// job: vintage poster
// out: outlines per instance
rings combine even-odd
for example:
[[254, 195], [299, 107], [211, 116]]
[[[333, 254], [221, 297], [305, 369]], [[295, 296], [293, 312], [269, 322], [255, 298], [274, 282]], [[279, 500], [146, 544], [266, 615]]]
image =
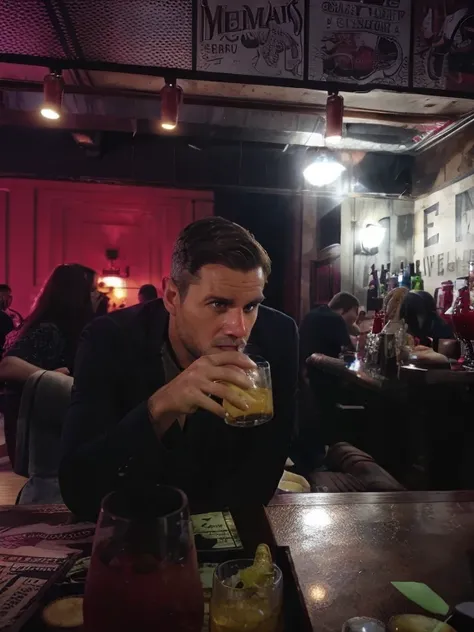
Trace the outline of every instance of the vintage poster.
[[413, 20], [414, 38], [413, 87], [465, 92], [474, 92], [474, 2], [470, 0], [428, 0], [424, 2], [415, 2]]
[[465, 240], [474, 238], [474, 187], [471, 188], [455, 196], [455, 218], [456, 242], [460, 242]]
[[4, 630], [10, 632], [20, 630], [26, 619], [33, 613], [36, 604], [44, 593], [61, 575], [65, 573], [74, 560], [74, 556], [64, 551], [25, 546], [13, 549], [14, 550], [0, 548], [0, 631]]
[[309, 79], [341, 83], [390, 85], [404, 87], [408, 86], [409, 78], [410, 32], [410, 0], [310, 0], [309, 19], [310, 23], [309, 50]]
[[235, 549], [242, 548], [242, 544], [239, 537], [235, 523], [229, 511], [219, 512], [192, 515], [193, 530], [195, 538], [196, 547], [198, 551], [205, 551], [227, 549]]
[[196, 47], [197, 45], [197, 69], [203, 71], [292, 79], [303, 79], [303, 57], [305, 0], [234, 0], [226, 3], [218, 0], [197, 0], [198, 6]]

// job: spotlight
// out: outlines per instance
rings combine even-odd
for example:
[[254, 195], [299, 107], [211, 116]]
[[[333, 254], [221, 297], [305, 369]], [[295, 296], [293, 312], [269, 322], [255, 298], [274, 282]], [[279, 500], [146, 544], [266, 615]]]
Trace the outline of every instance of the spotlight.
[[311, 185], [320, 187], [329, 185], [336, 181], [346, 169], [342, 164], [326, 156], [322, 156], [315, 159], [312, 163], [307, 166], [303, 172], [304, 177]]
[[56, 120], [60, 118], [61, 114], [61, 110], [64, 88], [64, 82], [60, 73], [52, 71], [44, 77], [43, 90], [43, 104], [40, 112], [43, 117], [52, 120]]
[[330, 93], [327, 100], [326, 109], [326, 133], [325, 137], [327, 142], [332, 143], [337, 143], [341, 141], [343, 126], [344, 104], [344, 98], [336, 93]]
[[165, 78], [165, 85], [160, 92], [161, 102], [161, 127], [165, 130], [175, 130], [178, 121], [179, 108], [182, 98], [183, 91], [176, 83], [175, 79], [169, 80]]

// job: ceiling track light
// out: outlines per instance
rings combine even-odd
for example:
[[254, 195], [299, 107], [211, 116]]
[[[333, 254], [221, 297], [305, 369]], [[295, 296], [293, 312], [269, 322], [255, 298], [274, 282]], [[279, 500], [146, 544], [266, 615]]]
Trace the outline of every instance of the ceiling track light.
[[344, 106], [344, 98], [337, 93], [339, 92], [333, 92], [328, 95], [326, 107], [326, 135], [325, 133], [326, 142], [331, 143], [337, 143], [341, 141], [343, 128]]
[[161, 119], [160, 124], [163, 129], [169, 131], [174, 130], [177, 126], [179, 114], [179, 107], [182, 101], [183, 93], [182, 89], [176, 85], [176, 80], [165, 78], [165, 84], [160, 93], [161, 101]]
[[61, 116], [62, 103], [64, 91], [64, 81], [60, 72], [50, 71], [51, 72], [44, 77], [43, 86], [43, 103], [40, 111], [42, 116], [50, 120], [58, 120]]

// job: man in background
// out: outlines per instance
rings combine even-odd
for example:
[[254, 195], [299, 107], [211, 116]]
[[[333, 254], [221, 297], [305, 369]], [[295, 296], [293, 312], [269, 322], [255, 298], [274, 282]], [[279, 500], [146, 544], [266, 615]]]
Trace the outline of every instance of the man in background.
[[0, 284], [0, 354], [2, 353], [6, 337], [15, 327], [12, 317], [5, 311], [11, 306], [12, 298], [11, 288], [5, 284]]
[[352, 347], [350, 336], [358, 316], [359, 302], [357, 298], [348, 292], [340, 292], [333, 297], [328, 305], [321, 306], [308, 313], [304, 318], [300, 326], [300, 360], [303, 365], [308, 357], [314, 353], [318, 353], [337, 358], [344, 347]]
[[308, 369], [306, 361], [314, 352], [337, 358], [343, 348], [354, 348], [350, 337], [356, 333], [354, 329], [359, 309], [359, 302], [356, 297], [346, 292], [340, 292], [334, 296], [328, 304], [314, 309], [305, 316], [300, 326], [300, 378], [299, 401], [298, 435], [294, 449], [294, 459], [301, 473], [306, 476], [323, 462], [325, 453], [325, 445], [332, 443], [333, 404], [338, 387], [338, 383], [336, 379], [319, 371]]
[[140, 287], [138, 294], [138, 302], [141, 304], [157, 299], [158, 295], [157, 290], [155, 286], [151, 284], [145, 284]]

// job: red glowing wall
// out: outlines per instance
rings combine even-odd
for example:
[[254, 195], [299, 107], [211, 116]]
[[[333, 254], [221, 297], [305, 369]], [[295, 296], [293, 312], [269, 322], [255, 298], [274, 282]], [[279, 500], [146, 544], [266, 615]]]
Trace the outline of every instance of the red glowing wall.
[[126, 305], [135, 304], [138, 287], [144, 283], [153, 283], [160, 289], [162, 278], [168, 274], [173, 243], [180, 230], [193, 220], [213, 214], [213, 193], [205, 191], [180, 190], [146, 187], [91, 184], [15, 179], [0, 179], [0, 283], [7, 282], [12, 288], [14, 297], [13, 308], [26, 315], [36, 294], [53, 267], [61, 263], [78, 262], [93, 268], [100, 273], [107, 264], [105, 253], [106, 248], [115, 248], [119, 250], [118, 266], [123, 270], [126, 266], [130, 266], [130, 276], [126, 283]]

